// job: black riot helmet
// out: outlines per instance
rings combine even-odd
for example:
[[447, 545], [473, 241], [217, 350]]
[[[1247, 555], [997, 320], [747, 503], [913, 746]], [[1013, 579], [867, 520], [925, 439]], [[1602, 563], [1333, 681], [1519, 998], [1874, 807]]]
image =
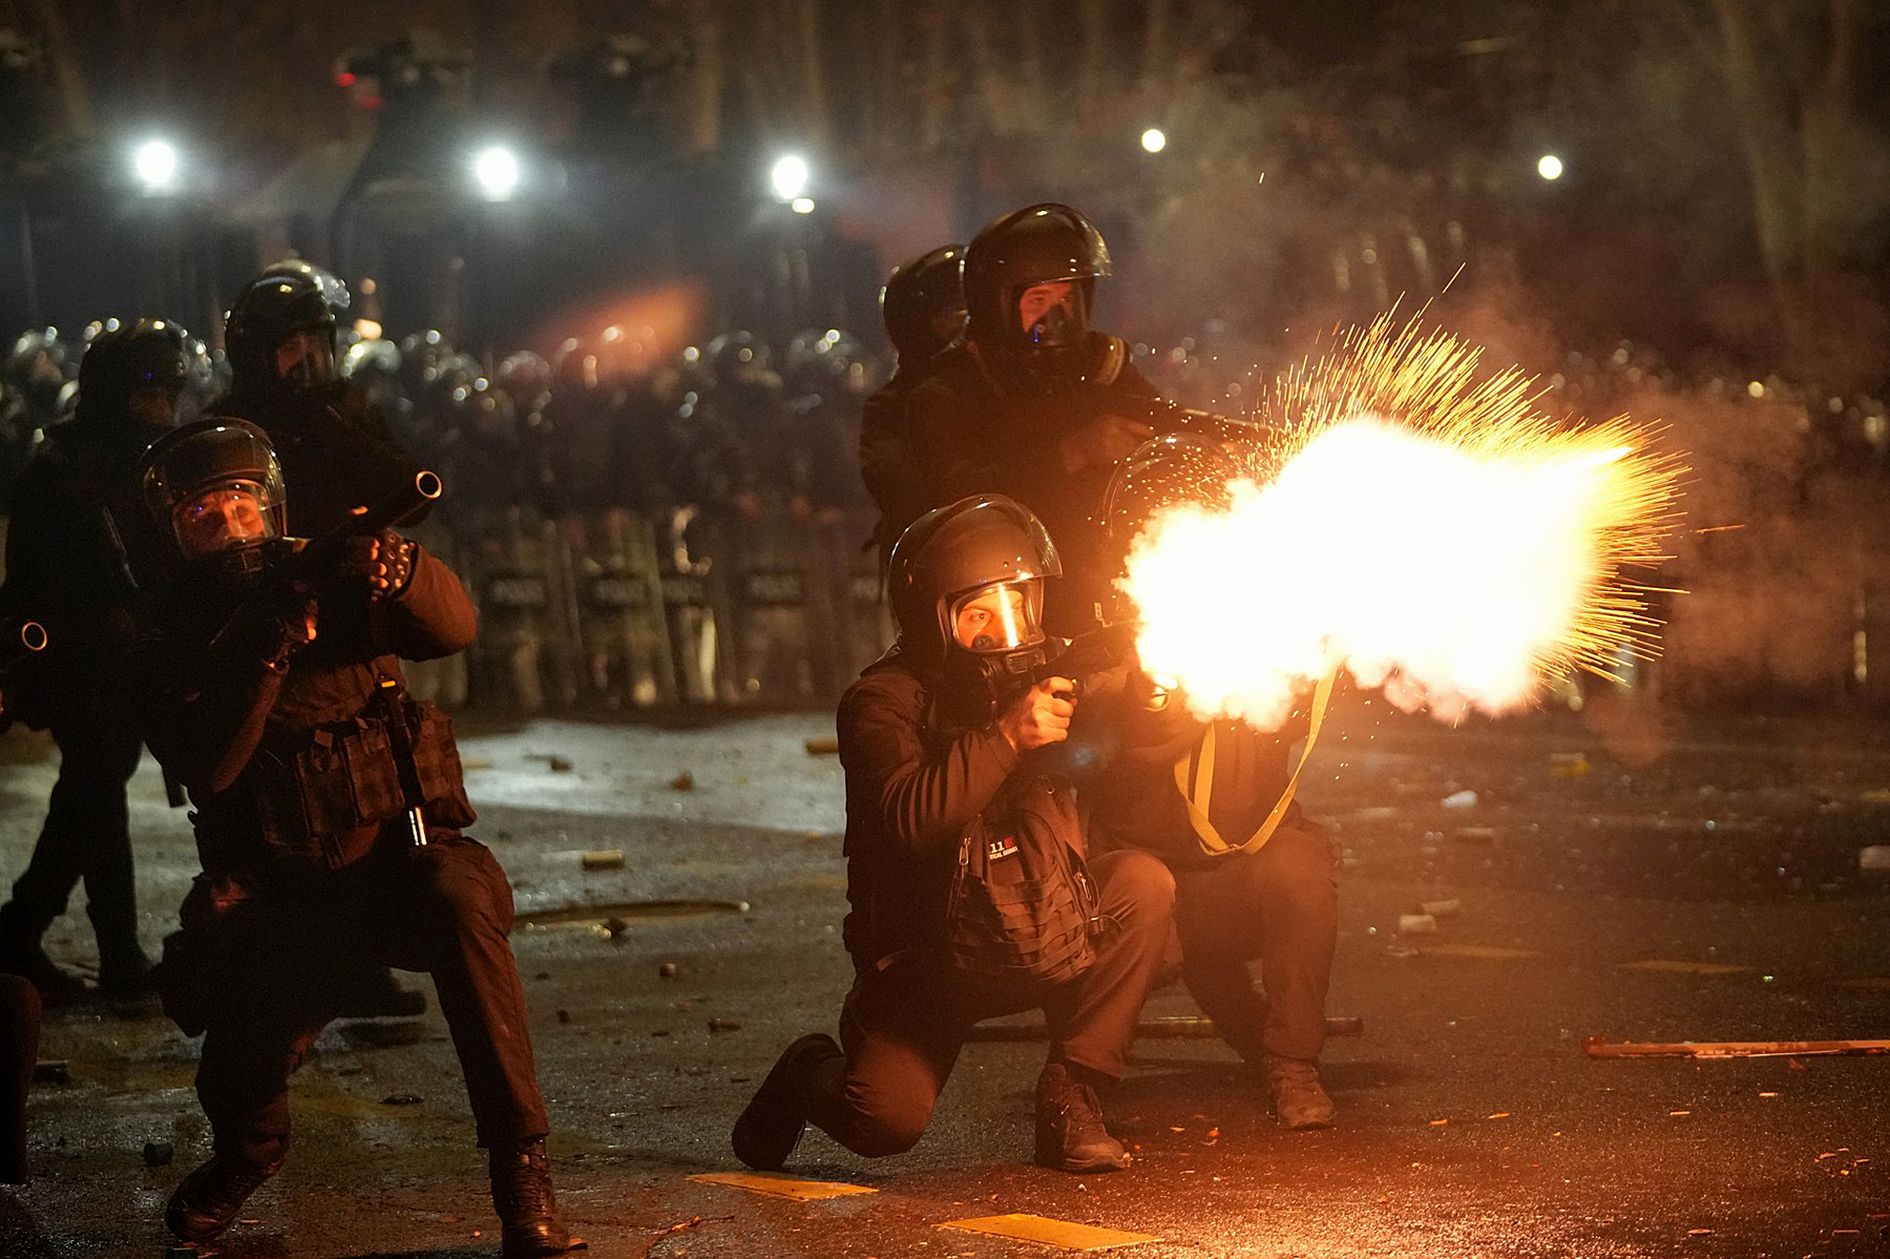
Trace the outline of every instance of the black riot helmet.
[[[908, 527], [893, 548], [888, 563], [888, 593], [898, 627], [901, 653], [920, 666], [937, 666], [967, 653], [1005, 673], [1013, 662], [1040, 658], [1045, 637], [1041, 624], [1043, 579], [1062, 575], [1056, 548], [1039, 520], [1019, 502], [1000, 495], [975, 495], [926, 513]], [[975, 634], [959, 635], [961, 614], [980, 602], [990, 608], [989, 622]]]
[[154, 436], [173, 424], [178, 401], [189, 380], [189, 338], [181, 327], [166, 320], [144, 318], [126, 324], [111, 320], [94, 336], [79, 363], [76, 420], [95, 428]]
[[224, 335], [236, 394], [254, 397], [297, 395], [317, 391], [338, 380], [336, 316], [317, 279], [305, 275], [260, 277], [244, 289], [227, 316]]
[[966, 314], [966, 302], [963, 278], [966, 251], [964, 245], [949, 244], [925, 253], [893, 270], [880, 295], [883, 323], [903, 366], [911, 367], [927, 362], [963, 333]]
[[[1054, 202], [1027, 207], [996, 219], [975, 236], [966, 250], [963, 279], [970, 335], [980, 348], [1003, 357], [1028, 361], [1081, 345], [1087, 338], [1095, 281], [1112, 273], [1108, 247], [1092, 222], [1075, 209]], [[1026, 328], [1019, 313], [1019, 298], [1035, 284], [1074, 282], [1079, 299], [1074, 314], [1059, 306]]]
[[149, 517], [163, 540], [166, 559], [175, 566], [206, 566], [234, 578], [252, 577], [266, 567], [271, 543], [286, 536], [287, 499], [280, 466], [268, 436], [258, 427], [243, 420], [206, 419], [174, 429], [152, 444], [138, 463], [138, 482]]
[[327, 269], [299, 258], [287, 258], [267, 266], [259, 275], [257, 279], [304, 278], [314, 283], [338, 321], [346, 319], [351, 307], [351, 294], [344, 281]]

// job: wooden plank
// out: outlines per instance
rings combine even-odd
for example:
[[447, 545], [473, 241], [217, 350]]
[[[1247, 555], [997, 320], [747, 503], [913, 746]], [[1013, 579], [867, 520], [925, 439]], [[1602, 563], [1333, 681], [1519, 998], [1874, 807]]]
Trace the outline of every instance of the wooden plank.
[[1104, 1228], [1029, 1214], [1007, 1214], [945, 1222], [939, 1227], [1038, 1243], [1072, 1251], [1093, 1252], [1160, 1241], [1158, 1236]]
[[1705, 1059], [1785, 1056], [1789, 1057], [1890, 1054], [1890, 1039], [1817, 1041], [1682, 1042], [1671, 1043], [1649, 1042], [1606, 1042], [1602, 1037], [1591, 1037], [1584, 1041], [1584, 1051], [1592, 1058], [1655, 1058], [1666, 1057]]
[[770, 1172], [716, 1172], [691, 1175], [689, 1179], [696, 1182], [725, 1185], [764, 1195], [800, 1201], [816, 1201], [878, 1192], [875, 1188], [834, 1181], [807, 1180]]
[[1517, 960], [1541, 957], [1538, 952], [1531, 950], [1464, 943], [1436, 943], [1422, 945], [1418, 951], [1421, 956], [1433, 956], [1488, 960]]

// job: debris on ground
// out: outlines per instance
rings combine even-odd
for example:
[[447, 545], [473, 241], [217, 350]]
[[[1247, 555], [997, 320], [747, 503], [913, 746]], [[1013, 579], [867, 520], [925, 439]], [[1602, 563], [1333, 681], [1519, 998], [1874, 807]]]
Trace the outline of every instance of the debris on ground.
[[1674, 1058], [1719, 1059], [1765, 1057], [1788, 1057], [1855, 1055], [1870, 1056], [1890, 1054], [1890, 1039], [1872, 1039], [1817, 1041], [1641, 1042], [1610, 1043], [1597, 1036], [1584, 1039], [1584, 1053], [1593, 1058]]
[[571, 1016], [569, 1011], [564, 1009], [558, 1009], [556, 1012], [557, 1021], [562, 1025], [568, 1025], [571, 1021]]
[[829, 735], [811, 737], [805, 740], [804, 745], [806, 752], [810, 755], [833, 755], [838, 753], [838, 741], [836, 736]]
[[1591, 771], [1592, 767], [1584, 753], [1579, 752], [1559, 752], [1550, 754], [1550, 772], [1553, 777], [1568, 779], [1583, 777]]
[[668, 1238], [700, 1228], [705, 1223], [731, 1221], [734, 1216], [706, 1217], [698, 1215], [686, 1221], [679, 1221], [671, 1224], [646, 1240], [636, 1259], [647, 1259], [654, 1249]]
[[168, 1141], [147, 1141], [143, 1147], [142, 1155], [144, 1163], [150, 1167], [168, 1166], [174, 1159], [174, 1144]]
[[1890, 845], [1870, 845], [1859, 850], [1858, 863], [1860, 872], [1875, 873], [1890, 873]]
[[1456, 829], [1453, 833], [1453, 837], [1457, 842], [1475, 844], [1493, 844], [1497, 836], [1496, 828], [1489, 827], [1464, 827]]
[[525, 759], [530, 760], [541, 760], [545, 762], [552, 773], [568, 773], [574, 769], [574, 762], [564, 756], [553, 753], [527, 753]]
[[43, 1084], [47, 1083], [66, 1084], [72, 1083], [69, 1062], [63, 1059], [43, 1059], [36, 1062], [32, 1078], [34, 1083]]
[[382, 1099], [382, 1104], [392, 1106], [404, 1106], [421, 1104], [424, 1100], [422, 1096], [414, 1093], [403, 1092], [388, 1095]]
[[621, 849], [600, 849], [581, 852], [581, 868], [588, 871], [622, 868], [625, 864], [625, 852]]
[[1466, 809], [1475, 807], [1479, 802], [1479, 796], [1476, 791], [1467, 789], [1458, 791], [1444, 798], [1441, 802], [1442, 807], [1449, 809]]
[[1438, 930], [1437, 918], [1427, 913], [1403, 914], [1399, 917], [1398, 932], [1402, 935], [1425, 934], [1435, 934]]
[[669, 787], [674, 790], [684, 792], [693, 790], [695, 786], [695, 781], [692, 771], [684, 770], [669, 781]]
[[678, 974], [678, 965], [674, 962], [662, 962], [658, 969], [659, 977], [663, 979], [675, 979]]
[[1461, 911], [1461, 902], [1456, 899], [1441, 900], [1421, 902], [1419, 906], [1419, 913], [1436, 918], [1455, 916]]
[[708, 1020], [707, 1029], [712, 1034], [720, 1034], [740, 1030], [740, 1023], [713, 1017]]
[[602, 921], [601, 926], [608, 937], [614, 942], [619, 942], [630, 926], [629, 922], [619, 916], [611, 915]]

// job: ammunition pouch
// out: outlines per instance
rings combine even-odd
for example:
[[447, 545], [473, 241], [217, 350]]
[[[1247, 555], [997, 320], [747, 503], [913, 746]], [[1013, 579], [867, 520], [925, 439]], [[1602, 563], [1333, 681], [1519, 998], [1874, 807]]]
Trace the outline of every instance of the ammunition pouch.
[[354, 863], [374, 848], [380, 824], [399, 817], [415, 804], [423, 806], [429, 825], [457, 828], [476, 820], [463, 786], [463, 772], [449, 717], [432, 704], [402, 701], [401, 710], [407, 724], [423, 801], [409, 801], [403, 798], [400, 769], [384, 718], [369, 714], [314, 728], [293, 751], [260, 748], [246, 774], [251, 777], [264, 839], [272, 850], [294, 864], [338, 869]]
[[952, 965], [971, 974], [1058, 984], [1076, 977], [1093, 964], [1096, 944], [1106, 932], [1095, 885], [1082, 855], [1082, 827], [1070, 792], [1046, 777], [1033, 777], [1008, 789], [1008, 798], [975, 819], [964, 832], [946, 905], [946, 950]]

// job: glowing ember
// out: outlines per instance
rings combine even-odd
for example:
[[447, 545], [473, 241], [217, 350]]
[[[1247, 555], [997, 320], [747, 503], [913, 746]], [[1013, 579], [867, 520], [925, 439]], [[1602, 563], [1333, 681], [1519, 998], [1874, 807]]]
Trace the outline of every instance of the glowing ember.
[[1409, 711], [1422, 707], [1453, 722], [1472, 709], [1496, 714], [1531, 702], [1546, 679], [1579, 667], [1607, 675], [1627, 656], [1653, 654], [1656, 624], [1646, 612], [1646, 589], [1625, 579], [1622, 566], [1659, 562], [1661, 540], [1678, 521], [1673, 506], [1680, 463], [1650, 450], [1656, 430], [1623, 417], [1593, 425], [1558, 424], [1535, 408], [1533, 382], [1514, 370], [1477, 382], [1476, 351], [1447, 336], [1396, 333], [1383, 321], [1348, 338], [1332, 356], [1283, 378], [1263, 409], [1270, 433], [1230, 486], [1202, 486], [1203, 503], [1158, 510], [1132, 546], [1124, 585], [1142, 620], [1137, 644], [1144, 668], [1178, 678], [1194, 711], [1277, 728], [1307, 684], [1339, 666]]

